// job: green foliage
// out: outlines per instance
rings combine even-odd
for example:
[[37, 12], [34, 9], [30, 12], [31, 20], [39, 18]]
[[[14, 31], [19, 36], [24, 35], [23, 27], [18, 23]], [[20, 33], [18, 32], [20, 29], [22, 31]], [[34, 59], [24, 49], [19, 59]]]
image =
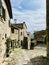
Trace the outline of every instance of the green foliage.
[[11, 38], [7, 38], [6, 43], [6, 50], [7, 58], [9, 56], [9, 52], [11, 44]]
[[7, 40], [7, 43], [9, 43], [11, 42], [11, 38], [7, 38], [6, 42]]
[[11, 42], [11, 38], [7, 38], [6, 43], [6, 44], [9, 49]]

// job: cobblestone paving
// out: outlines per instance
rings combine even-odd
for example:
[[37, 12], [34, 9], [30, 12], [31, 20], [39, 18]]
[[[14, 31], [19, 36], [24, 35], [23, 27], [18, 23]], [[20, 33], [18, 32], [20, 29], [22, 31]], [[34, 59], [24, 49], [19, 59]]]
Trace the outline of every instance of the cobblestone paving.
[[[14, 54], [12, 52], [9, 58], [6, 58], [6, 59], [4, 63], [6, 64], [3, 65], [32, 65], [32, 64], [29, 57], [27, 55], [25, 51], [25, 50], [20, 49], [22, 53], [20, 53], [20, 55], [18, 50], [17, 52], [19, 53]], [[17, 50], [16, 48], [15, 50]]]
[[[33, 50], [28, 50], [22, 49], [18, 50], [14, 55], [12, 52], [10, 56], [7, 60], [6, 58], [6, 62], [9, 63], [4, 65], [33, 65], [31, 61], [29, 60], [35, 57], [43, 55], [44, 56], [46, 56], [46, 47], [42, 47], [42, 49], [40, 46], [36, 46]], [[17, 50], [16, 48], [15, 50]], [[18, 52], [18, 53], [17, 54], [17, 52]]]
[[39, 46], [41, 45], [37, 46], [32, 50], [26, 50], [26, 52], [28, 56], [30, 59], [38, 56], [46, 56], [47, 55], [46, 48], [45, 46]]

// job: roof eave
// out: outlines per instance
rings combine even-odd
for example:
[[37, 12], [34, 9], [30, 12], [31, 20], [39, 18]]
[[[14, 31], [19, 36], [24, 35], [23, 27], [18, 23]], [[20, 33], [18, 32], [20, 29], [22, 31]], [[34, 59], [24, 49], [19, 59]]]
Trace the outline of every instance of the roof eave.
[[10, 0], [4, 0], [6, 4], [8, 11], [10, 18], [12, 18], [12, 10]]

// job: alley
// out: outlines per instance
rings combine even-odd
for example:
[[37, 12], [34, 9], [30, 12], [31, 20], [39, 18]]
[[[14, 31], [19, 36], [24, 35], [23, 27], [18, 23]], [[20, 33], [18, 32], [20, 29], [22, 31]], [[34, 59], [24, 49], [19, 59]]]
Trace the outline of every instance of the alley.
[[9, 64], [10, 65], [32, 65], [32, 63], [30, 59], [34, 58], [38, 56], [46, 56], [46, 47], [44, 46], [45, 47], [37, 46], [35, 48], [31, 50], [21, 49], [20, 48], [16, 49], [13, 51], [12, 52], [10, 55], [10, 57], [5, 60], [5, 65], [7, 65], [7, 61]]

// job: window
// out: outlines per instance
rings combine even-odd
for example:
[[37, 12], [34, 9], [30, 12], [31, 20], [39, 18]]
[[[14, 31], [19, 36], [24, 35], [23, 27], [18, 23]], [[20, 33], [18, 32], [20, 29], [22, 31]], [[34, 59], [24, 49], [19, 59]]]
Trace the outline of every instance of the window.
[[10, 19], [9, 22], [9, 28], [11, 24], [10, 23]]
[[22, 31], [21, 34], [22, 36]]
[[12, 28], [11, 27], [11, 32], [14, 33], [14, 29]]
[[23, 43], [23, 42], [21, 39], [21, 47]]
[[7, 38], [7, 34], [5, 34], [5, 38]]
[[5, 20], [6, 20], [6, 16], [5, 18], [6, 14], [5, 16], [5, 10], [2, 6], [2, 16], [4, 19]]
[[0, 1], [0, 17], [2, 13], [2, 4], [1, 0]]
[[5, 9], [3, 8], [1, 0], [0, 1], [0, 16], [4, 18], [5, 21]]
[[2, 4], [1, 0], [0, 1], [0, 7]]
[[1, 7], [0, 9], [0, 17], [1, 15]]

